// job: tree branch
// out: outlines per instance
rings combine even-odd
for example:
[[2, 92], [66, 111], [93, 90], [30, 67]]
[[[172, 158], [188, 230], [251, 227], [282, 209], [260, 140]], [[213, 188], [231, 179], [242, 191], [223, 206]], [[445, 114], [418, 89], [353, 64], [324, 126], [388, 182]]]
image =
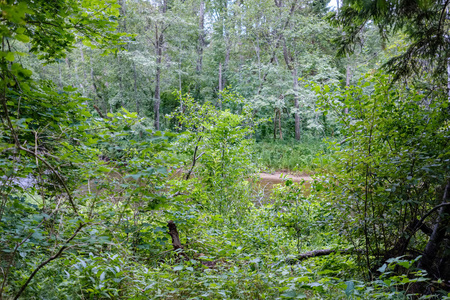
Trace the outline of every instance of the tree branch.
[[72, 196], [64, 180], [61, 176], [47, 161], [37, 154], [30, 150], [21, 146], [22, 145], [18, 145], [19, 150], [22, 150], [35, 157], [45, 164], [56, 176], [60, 182], [63, 186], [67, 194], [72, 207], [75, 213], [78, 214], [78, 212], [73, 200]]
[[201, 135], [198, 140], [197, 144], [194, 151], [193, 158], [193, 162], [191, 168], [186, 176], [186, 178], [184, 179], [188, 180], [195, 166], [197, 159], [199, 159], [204, 153], [205, 152], [201, 153], [197, 158], [197, 153], [200, 141], [201, 141], [202, 137]]
[[343, 249], [339, 250], [331, 249], [322, 249], [324, 250], [319, 250], [309, 251], [299, 255], [295, 258], [293, 259], [289, 259], [286, 261], [290, 264], [293, 264], [300, 261], [315, 257], [324, 256], [336, 253], [341, 254], [349, 254], [362, 253], [365, 251], [361, 249]]
[[32, 279], [37, 273], [38, 271], [52, 261], [58, 258], [67, 247], [68, 247], [67, 244], [76, 237], [76, 236], [84, 226], [85, 224], [81, 223], [76, 230], [72, 236], [68, 239], [66, 241], [56, 254], [52, 256], [48, 259], [40, 264], [32, 273], [25, 283], [23, 284], [18, 293], [14, 298], [14, 300], [17, 300], [26, 288]]
[[94, 109], [97, 111], [101, 118], [106, 119], [107, 119], [96, 105], [93, 105]]

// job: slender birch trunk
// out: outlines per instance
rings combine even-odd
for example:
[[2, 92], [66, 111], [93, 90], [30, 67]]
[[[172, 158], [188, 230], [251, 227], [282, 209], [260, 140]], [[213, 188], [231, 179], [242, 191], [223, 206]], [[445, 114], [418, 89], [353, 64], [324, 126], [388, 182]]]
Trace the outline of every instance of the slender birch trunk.
[[294, 115], [295, 119], [295, 138], [296, 140], [300, 140], [300, 125], [299, 106], [298, 86], [298, 78], [297, 69], [295, 66], [293, 69], [293, 81], [294, 97], [294, 101], [295, 111]]

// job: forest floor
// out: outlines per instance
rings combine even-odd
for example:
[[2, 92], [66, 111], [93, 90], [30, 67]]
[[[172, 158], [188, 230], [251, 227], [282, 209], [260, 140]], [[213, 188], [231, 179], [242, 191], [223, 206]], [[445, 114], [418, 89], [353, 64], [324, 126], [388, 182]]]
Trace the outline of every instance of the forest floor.
[[286, 179], [290, 179], [294, 182], [309, 181], [313, 180], [310, 176], [304, 175], [299, 176], [280, 172], [268, 173], [261, 172], [259, 175], [262, 181], [265, 182], [271, 182], [275, 184], [284, 182]]
[[269, 196], [271, 191], [275, 185], [284, 183], [288, 179], [289, 179], [296, 183], [300, 183], [304, 182], [304, 186], [306, 187], [306, 191], [305, 196], [309, 195], [310, 191], [311, 182], [313, 178], [307, 175], [295, 175], [282, 172], [278, 171], [279, 172], [267, 173], [263, 172], [259, 173], [260, 180], [259, 184], [264, 190], [269, 192], [267, 196]]

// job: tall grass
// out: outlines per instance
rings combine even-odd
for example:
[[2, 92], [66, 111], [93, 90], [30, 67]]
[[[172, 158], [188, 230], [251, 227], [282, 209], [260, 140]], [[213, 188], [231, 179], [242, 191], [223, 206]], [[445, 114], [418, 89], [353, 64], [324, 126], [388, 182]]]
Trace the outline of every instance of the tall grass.
[[300, 141], [292, 140], [266, 140], [257, 142], [254, 147], [257, 156], [264, 171], [272, 171], [281, 170], [301, 174], [309, 174], [328, 167], [328, 162], [331, 155], [331, 151], [328, 147], [328, 145], [322, 138], [306, 138]]

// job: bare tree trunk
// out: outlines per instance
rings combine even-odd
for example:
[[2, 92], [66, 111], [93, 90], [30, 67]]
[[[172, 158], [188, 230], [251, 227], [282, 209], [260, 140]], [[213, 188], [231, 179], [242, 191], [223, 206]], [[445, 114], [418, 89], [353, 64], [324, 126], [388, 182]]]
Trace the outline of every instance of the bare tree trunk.
[[160, 130], [160, 100], [161, 102], [160, 95], [160, 79], [161, 73], [162, 51], [162, 44], [164, 40], [164, 38], [163, 33], [162, 33], [158, 35], [158, 27], [156, 26], [155, 36], [156, 46], [156, 72], [155, 89], [154, 114], [155, 120], [154, 125], [156, 130]]
[[92, 65], [92, 61], [90, 58], [90, 75], [92, 82], [92, 89], [95, 95], [97, 95], [97, 90], [96, 85], [94, 79], [94, 73]]
[[222, 63], [219, 63], [219, 98], [218, 105], [221, 110], [222, 108], [222, 96], [221, 94], [223, 90], [222, 81]]
[[294, 115], [295, 119], [295, 138], [296, 140], [300, 140], [300, 126], [299, 107], [298, 87], [298, 80], [297, 69], [298, 68], [294, 67], [293, 72], [293, 87], [295, 95], [294, 96], [294, 101], [295, 111]]
[[258, 61], [258, 72], [259, 86], [258, 90], [260, 90], [262, 86], [261, 75], [261, 66], [260, 49], [259, 39], [257, 36], [257, 46], [256, 44], [255, 49]]
[[[346, 71], [346, 85], [347, 87], [350, 86], [351, 74], [350, 66], [349, 62], [347, 62]], [[347, 58], [349, 61], [349, 56], [347, 53]]]
[[[71, 72], [70, 63], [68, 58], [66, 55], [65, 60], [68, 72], [68, 78], [70, 82], [72, 78], [71, 76]], [[73, 84], [72, 86], [74, 86]]]
[[230, 35], [226, 27], [226, 18], [228, 15], [228, 10], [227, 1], [224, 1], [224, 11], [222, 17], [223, 34], [224, 38], [225, 46], [226, 47], [225, 60], [223, 67], [222, 78], [222, 90], [226, 85], [226, 83], [228, 68], [230, 57], [231, 44]]
[[279, 134], [280, 140], [283, 140], [282, 130], [281, 123], [281, 109], [278, 110], [278, 114], [279, 118], [278, 118]]
[[62, 74], [61, 67], [61, 63], [58, 63], [59, 77], [59, 87], [62, 88], [63, 86]]
[[222, 86], [225, 87], [227, 86], [227, 79], [228, 69], [230, 57], [230, 42], [228, 41], [226, 41], [226, 49], [225, 62], [223, 67], [222, 78]]
[[82, 66], [84, 77], [82, 77], [86, 79], [87, 77], [86, 73], [85, 62], [84, 53], [82, 47], [80, 47], [80, 51], [82, 63], [84, 64]]
[[[238, 38], [238, 42], [239, 60], [239, 84], [242, 84], [242, 72], [243, 58], [242, 41], [241, 32], [239, 32]], [[239, 24], [239, 28], [242, 28], [243, 21], [243, 17], [241, 13], [240, 23]]]
[[198, 58], [197, 56], [196, 73], [197, 77], [196, 79], [195, 92], [197, 96], [200, 95], [201, 85], [200, 86], [201, 81], [201, 77], [203, 65], [203, 52], [205, 44], [205, 37], [204, 22], [205, 2], [201, 0], [199, 10], [198, 39], [197, 48], [197, 52]]
[[[350, 85], [351, 75], [350, 62], [349, 55], [347, 52], [347, 58], [346, 75], [346, 87], [349, 87]], [[348, 109], [347, 105], [344, 109], [344, 113], [347, 114], [348, 114]], [[339, 0], [337, 0], [338, 3]]]
[[122, 22], [123, 30], [125, 33], [127, 30], [126, 17], [125, 19], [126, 13], [126, 1], [124, 0], [118, 0], [120, 7], [119, 11], [122, 18]]
[[[160, 29], [156, 23], [155, 28], [155, 41], [156, 63], [156, 76], [155, 80], [154, 113], [155, 120], [154, 125], [156, 130], [160, 130], [160, 107], [161, 97], [160, 92], [161, 66], [163, 54], [164, 40], [164, 30], [168, 28], [162, 24]], [[167, 0], [163, 0], [162, 6], [160, 8], [160, 12], [164, 15], [167, 10]]]
[[98, 93], [97, 86], [96, 87], [94, 72], [92, 62], [92, 57], [89, 57], [90, 69], [90, 75], [92, 83], [91, 90], [92, 88], [93, 98], [93, 99], [97, 99], [97, 106], [102, 108], [102, 110], [102, 111], [106, 111], [107, 114], [107, 110], [108, 109], [104, 110], [104, 106]]
[[85, 93], [85, 90], [83, 84], [79, 79], [78, 72], [78, 68], [76, 62], [74, 65], [75, 73], [75, 78], [77, 87], [79, 84], [79, 86], [82, 90], [82, 94], [84, 97]]
[[119, 86], [119, 92], [121, 107], [124, 107], [123, 92], [123, 80], [122, 69], [121, 64], [120, 55], [117, 55], [117, 61], [119, 70], [118, 74]]
[[199, 14], [199, 33], [197, 49], [198, 57], [197, 62], [196, 71], [198, 75], [201, 73], [202, 69], [203, 56], [204, 40], [204, 17], [205, 5], [204, 1], [200, 1]]
[[136, 107], [136, 112], [139, 117], [140, 114], [140, 104], [137, 87], [137, 75], [136, 66], [135, 62], [133, 62], [133, 66], [134, 80], [134, 95]]
[[[118, 73], [119, 81], [119, 88], [120, 102], [122, 107], [126, 106], [125, 105], [124, 101], [123, 84], [123, 78], [124, 78], [120, 55], [117, 55], [117, 59], [119, 71]], [[120, 27], [123, 27], [121, 28], [123, 32], [127, 32], [126, 13], [126, 0], [118, 0], [120, 7], [119, 11], [121, 19], [120, 19], [122, 22], [119, 21], [119, 25], [123, 25], [118, 27], [118, 32], [120, 31]], [[135, 85], [136, 87], [136, 72], [135, 67], [133, 62], [134, 71], [134, 75]], [[129, 44], [127, 44], [127, 47], [129, 51]], [[139, 115], [139, 112], [136, 113]], [[120, 48], [119, 46], [119, 50], [120, 52]], [[136, 97], [136, 92], [135, 95]]]
[[179, 67], [179, 95], [180, 107], [181, 111], [183, 111], [182, 94], [182, 82], [181, 78], [182, 66], [181, 46], [180, 44], [180, 50]]
[[276, 130], [277, 126], [276, 128], [277, 114], [278, 112], [276, 108], [275, 110], [275, 114], [273, 122], [274, 127], [273, 128], [273, 137], [275, 141], [276, 139]]

